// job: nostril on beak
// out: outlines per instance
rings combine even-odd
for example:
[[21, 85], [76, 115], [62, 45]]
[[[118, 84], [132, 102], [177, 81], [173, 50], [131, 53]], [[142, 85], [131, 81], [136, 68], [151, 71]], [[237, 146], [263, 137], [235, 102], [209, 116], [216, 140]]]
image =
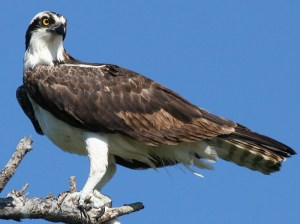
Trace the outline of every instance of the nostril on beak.
[[57, 26], [49, 29], [46, 31], [50, 32], [57, 33], [55, 34], [62, 35], [64, 40], [66, 33], [66, 31], [65, 26], [62, 24], [61, 24]]

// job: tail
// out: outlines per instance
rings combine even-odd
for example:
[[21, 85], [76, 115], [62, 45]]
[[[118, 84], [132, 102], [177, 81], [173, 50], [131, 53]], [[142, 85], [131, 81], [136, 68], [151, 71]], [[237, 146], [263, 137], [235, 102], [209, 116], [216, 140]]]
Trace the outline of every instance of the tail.
[[282, 162], [287, 158], [297, 153], [292, 149], [286, 145], [266, 136], [261, 135], [250, 130], [242, 125], [238, 124], [233, 133], [226, 135], [222, 135], [207, 141], [209, 142], [209, 145], [215, 149], [219, 157], [223, 159], [237, 164], [238, 165], [267, 174], [274, 172], [279, 171]]

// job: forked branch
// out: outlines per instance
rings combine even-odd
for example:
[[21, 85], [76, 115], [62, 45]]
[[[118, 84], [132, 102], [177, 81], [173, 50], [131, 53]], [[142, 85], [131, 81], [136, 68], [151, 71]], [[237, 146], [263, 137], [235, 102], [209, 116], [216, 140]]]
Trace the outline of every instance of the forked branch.
[[[73, 199], [72, 194], [76, 192], [76, 181], [75, 177], [71, 177], [70, 182], [70, 191], [62, 193], [57, 197], [50, 195], [45, 198], [33, 198], [29, 199], [25, 193], [25, 192], [28, 187], [28, 183], [19, 191], [14, 190], [4, 198], [0, 198], [0, 219], [10, 219], [18, 221], [28, 218], [31, 219], [43, 219], [52, 222], [59, 222], [77, 224], [77, 223], [96, 224], [102, 223], [127, 214], [140, 210], [144, 208], [143, 204], [139, 202], [126, 205], [119, 207], [111, 208], [111, 200], [104, 196], [103, 200], [106, 201], [106, 206], [105, 211], [93, 208], [87, 211], [78, 208], [78, 201]], [[31, 138], [23, 138], [17, 147], [15, 152], [5, 167], [0, 174], [0, 194], [6, 185], [15, 172], [16, 169], [26, 154], [26, 153], [30, 151], [32, 142]]]

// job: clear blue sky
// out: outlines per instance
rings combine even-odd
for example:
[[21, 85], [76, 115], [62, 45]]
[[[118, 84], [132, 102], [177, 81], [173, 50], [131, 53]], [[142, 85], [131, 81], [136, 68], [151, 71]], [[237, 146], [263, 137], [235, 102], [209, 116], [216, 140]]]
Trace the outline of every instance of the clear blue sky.
[[[22, 136], [32, 136], [34, 141], [34, 149], [25, 159], [1, 196], [13, 189], [19, 189], [26, 183], [31, 184], [28, 190], [30, 197], [45, 197], [50, 191], [55, 195], [68, 189], [68, 178], [72, 175], [77, 176], [79, 189], [85, 182], [89, 169], [88, 158], [64, 153], [54, 146], [46, 137], [38, 136], [30, 123], [21, 110], [15, 98], [15, 90], [22, 82], [22, 63], [25, 45], [25, 32], [30, 21], [36, 13], [47, 10], [54, 11], [64, 15], [68, 20], [68, 31], [64, 46], [72, 55], [80, 60], [92, 62], [112, 63], [131, 69], [147, 76], [176, 91], [193, 103], [214, 113], [241, 123], [256, 131], [277, 139], [300, 151], [299, 143], [300, 129], [300, 45], [300, 1], [255, 0], [249, 1], [156, 0], [146, 1], [137, 0], [67, 1], [7, 1], [1, 1], [0, 12], [1, 29], [0, 42], [0, 93], [2, 106], [0, 108], [0, 128], [1, 142], [0, 165], [2, 169]], [[146, 206], [143, 211], [122, 218], [123, 223], [134, 224], [172, 223], [177, 224], [187, 223], [274, 224], [285, 223], [294, 224], [299, 223], [300, 201], [300, 171], [299, 155], [285, 162], [281, 172], [267, 176], [221, 161], [215, 164], [216, 171], [203, 171], [204, 179], [195, 176], [188, 171], [184, 173], [178, 168], [142, 171], [134, 171], [120, 167], [113, 180], [104, 188], [103, 193], [110, 195], [114, 200], [115, 206], [142, 200]], [[46, 223], [39, 220], [25, 220], [23, 224], [42, 224]]]

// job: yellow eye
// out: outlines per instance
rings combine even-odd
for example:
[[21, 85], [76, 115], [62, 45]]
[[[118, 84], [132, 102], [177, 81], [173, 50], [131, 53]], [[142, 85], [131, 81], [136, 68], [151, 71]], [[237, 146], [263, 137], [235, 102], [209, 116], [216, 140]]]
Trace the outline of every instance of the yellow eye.
[[48, 26], [50, 23], [49, 19], [45, 17], [45, 18], [42, 19], [42, 23], [44, 26]]

